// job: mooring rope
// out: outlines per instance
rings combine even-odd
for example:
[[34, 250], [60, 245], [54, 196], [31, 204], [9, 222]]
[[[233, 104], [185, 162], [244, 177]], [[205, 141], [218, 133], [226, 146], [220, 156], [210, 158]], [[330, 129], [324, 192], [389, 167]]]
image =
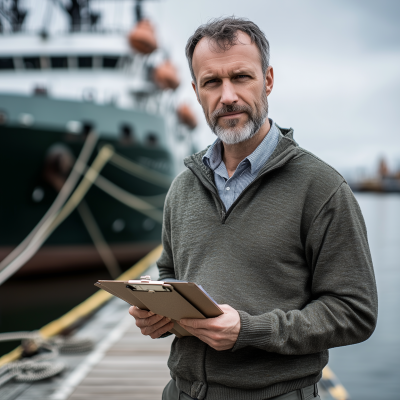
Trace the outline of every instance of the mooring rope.
[[11, 380], [27, 383], [49, 378], [58, 374], [66, 368], [65, 362], [51, 361], [58, 356], [59, 352], [64, 353], [78, 353], [91, 351], [94, 346], [93, 340], [86, 338], [66, 338], [59, 336], [54, 337], [50, 339], [44, 339], [37, 330], [34, 332], [22, 332], [0, 333], [0, 342], [16, 340], [22, 340], [22, 347], [29, 348], [31, 352], [41, 351], [37, 355], [7, 364], [0, 368], [0, 386]]
[[98, 136], [92, 131], [87, 137], [80, 153], [65, 183], [52, 204], [48, 210], [35, 227], [23, 241], [9, 254], [0, 262], [0, 272], [24, 251], [38, 231], [49, 219], [53, 218], [65, 203], [72, 192], [85, 169], [88, 161], [94, 149], [98, 139]]
[[77, 210], [98, 252], [110, 274], [113, 279], [116, 279], [122, 272], [117, 260], [114, 255], [103, 236], [101, 231], [86, 201], [83, 198], [77, 208]]
[[114, 153], [110, 160], [110, 163], [118, 167], [128, 173], [132, 175], [140, 178], [144, 180], [168, 189], [173, 179], [169, 176], [164, 174], [157, 171], [151, 170], [136, 163], [116, 153]]
[[163, 219], [163, 212], [161, 211], [151, 204], [117, 186], [102, 176], [99, 175], [95, 183], [96, 186], [108, 194], [129, 207], [149, 217], [157, 222], [162, 223]]
[[60, 210], [56, 214], [51, 216], [43, 223], [29, 243], [17, 257], [0, 271], [0, 285], [11, 276], [19, 269], [38, 251], [41, 246], [50, 235], [71, 213], [78, 205], [84, 197], [99, 175], [99, 173], [113, 154], [115, 150], [110, 146], [107, 145], [102, 147], [100, 151], [92, 164], [86, 172], [78, 186], [71, 196]]
[[[90, 187], [94, 184], [108, 194], [129, 207], [149, 217], [160, 224], [163, 220], [163, 213], [154, 205], [150, 203], [152, 199], [160, 203], [165, 195], [142, 197], [136, 196], [119, 187], [100, 175], [100, 172], [108, 161], [123, 170], [137, 177], [162, 187], [169, 188], [172, 178], [159, 172], [150, 170], [114, 152], [112, 146], [106, 145], [101, 148], [97, 156], [90, 167], [86, 165], [97, 141], [97, 136], [92, 132], [88, 137], [80, 154], [69, 176], [56, 199], [45, 215], [31, 232], [17, 248], [12, 251], [0, 264], [0, 285], [22, 267], [29, 259], [33, 257], [53, 231], [61, 224], [82, 201]], [[82, 210], [86, 207], [82, 206], [79, 212], [99, 253], [112, 276], [118, 275], [120, 271], [117, 261], [105, 241], [94, 219]], [[84, 173], [83, 179], [72, 194], [71, 193], [79, 178]]]

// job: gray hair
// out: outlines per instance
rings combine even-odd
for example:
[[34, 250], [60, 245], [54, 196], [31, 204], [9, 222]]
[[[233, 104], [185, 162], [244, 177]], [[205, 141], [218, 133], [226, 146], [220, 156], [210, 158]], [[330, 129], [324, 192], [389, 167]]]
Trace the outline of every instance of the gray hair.
[[201, 39], [205, 37], [210, 38], [215, 45], [222, 51], [227, 51], [233, 46], [237, 44], [238, 31], [244, 32], [251, 38], [251, 42], [256, 44], [260, 52], [261, 64], [263, 74], [265, 74], [269, 65], [269, 43], [265, 35], [256, 24], [247, 19], [232, 17], [218, 18], [211, 20], [197, 28], [194, 34], [188, 39], [185, 50], [192, 78], [196, 84], [196, 78], [194, 74], [192, 63], [193, 54], [196, 46]]

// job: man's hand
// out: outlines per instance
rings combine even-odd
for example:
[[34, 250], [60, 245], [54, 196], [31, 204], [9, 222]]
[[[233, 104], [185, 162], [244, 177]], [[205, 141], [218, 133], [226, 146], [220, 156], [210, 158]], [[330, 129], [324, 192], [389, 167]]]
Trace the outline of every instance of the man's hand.
[[159, 338], [159, 337], [173, 328], [174, 324], [170, 319], [156, 314], [150, 311], [141, 310], [135, 306], [129, 307], [129, 313], [134, 317], [136, 321], [136, 325], [140, 328], [142, 334], [151, 337], [152, 339]]
[[224, 313], [216, 318], [198, 319], [182, 319], [179, 323], [182, 327], [216, 350], [218, 351], [232, 349], [239, 335], [240, 327], [240, 318], [238, 312], [228, 305], [218, 305]]

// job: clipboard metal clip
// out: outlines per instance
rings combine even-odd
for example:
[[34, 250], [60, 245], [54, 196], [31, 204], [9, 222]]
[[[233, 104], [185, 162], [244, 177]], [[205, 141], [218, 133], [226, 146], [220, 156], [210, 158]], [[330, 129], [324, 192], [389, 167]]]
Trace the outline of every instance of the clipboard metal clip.
[[140, 279], [142, 283], [149, 283], [151, 280], [151, 276], [147, 275], [145, 276], [141, 276]]

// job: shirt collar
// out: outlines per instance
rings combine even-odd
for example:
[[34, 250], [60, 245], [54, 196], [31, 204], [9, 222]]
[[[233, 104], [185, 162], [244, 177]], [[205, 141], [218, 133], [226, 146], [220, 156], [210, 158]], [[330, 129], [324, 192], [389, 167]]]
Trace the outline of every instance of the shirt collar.
[[[246, 160], [250, 163], [251, 174], [257, 174], [262, 167], [266, 162], [274, 150], [279, 139], [279, 131], [275, 123], [270, 118], [270, 130], [258, 147], [240, 163]], [[219, 167], [222, 161], [222, 142], [218, 137], [204, 155], [202, 159], [204, 164], [214, 171]]]

